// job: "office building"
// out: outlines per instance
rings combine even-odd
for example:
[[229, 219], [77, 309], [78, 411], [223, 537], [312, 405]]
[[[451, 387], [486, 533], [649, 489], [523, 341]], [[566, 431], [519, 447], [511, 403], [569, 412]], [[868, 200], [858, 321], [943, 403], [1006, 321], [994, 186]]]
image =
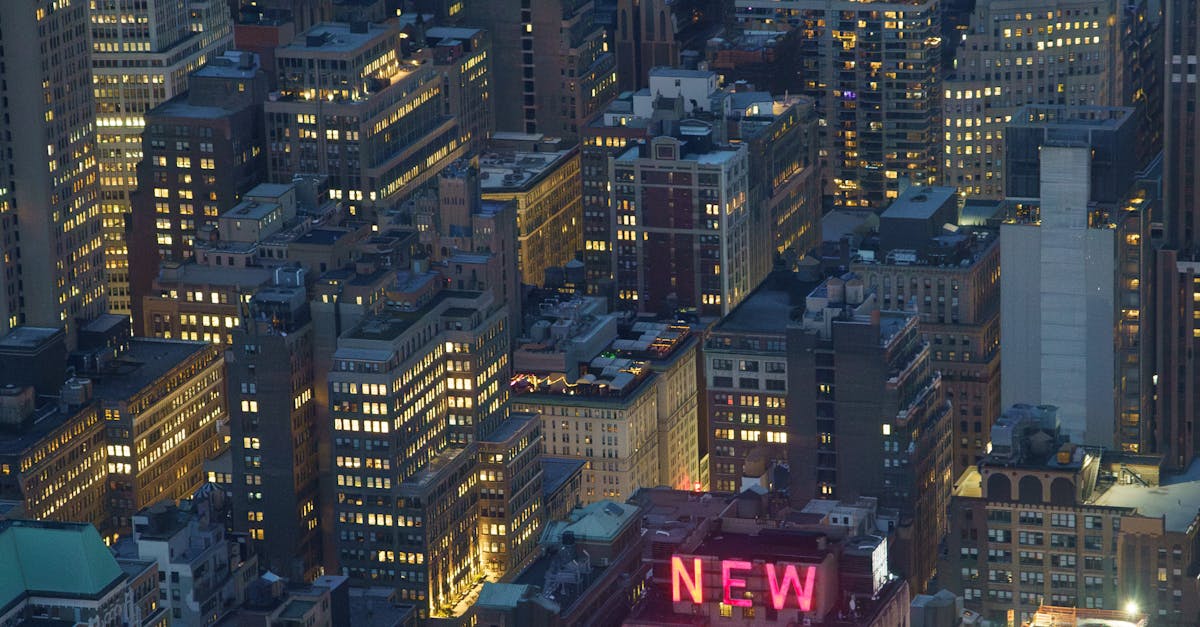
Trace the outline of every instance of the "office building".
[[90, 381], [71, 380], [66, 383], [60, 393], [61, 402], [49, 402], [37, 396], [32, 386], [7, 385], [0, 390], [0, 500], [16, 504], [4, 517], [67, 522], [89, 523], [104, 533], [109, 533], [106, 484], [109, 473], [104, 421], [89, 397]]
[[1002, 620], [1014, 609], [1019, 620], [1027, 621], [1040, 605], [1126, 611], [1131, 605], [1154, 617], [1154, 624], [1173, 625], [1195, 624], [1199, 610], [1197, 588], [1185, 574], [1195, 561], [1197, 465], [1180, 475], [1160, 474], [1161, 458], [1108, 452], [1071, 443], [1062, 430], [1056, 407], [1019, 405], [1008, 409], [992, 429], [992, 453], [977, 467], [971, 467], [958, 478], [949, 511], [951, 528], [946, 555], [939, 571], [946, 586], [963, 590], [965, 605], [989, 620]]
[[701, 316], [719, 316], [729, 313], [756, 285], [755, 271], [763, 266], [756, 257], [769, 254], [769, 248], [753, 245], [754, 221], [749, 201], [748, 150], [744, 145], [722, 146], [713, 143], [714, 125], [696, 120], [681, 124], [680, 138], [662, 136], [632, 147], [609, 161], [609, 178], [612, 182], [611, 203], [615, 220], [612, 261], [618, 308], [669, 316], [677, 310], [694, 308]]
[[116, 324], [117, 347], [98, 347], [77, 364], [77, 372], [92, 381], [92, 393], [106, 424], [109, 467], [109, 528], [126, 533], [131, 527], [131, 516], [137, 511], [163, 499], [179, 499], [188, 496], [205, 482], [204, 462], [218, 455], [225, 446], [222, 430], [228, 419], [225, 397], [225, 361], [221, 349], [208, 343], [139, 338], [129, 339], [126, 325], [122, 341], [120, 327]]
[[92, 8], [90, 29], [92, 75], [96, 110], [96, 134], [100, 197], [110, 311], [128, 315], [130, 311], [128, 223], [131, 210], [130, 195], [138, 186], [137, 167], [143, 156], [141, 136], [145, 127], [145, 115], [156, 106], [187, 90], [188, 75], [232, 45], [232, 26], [228, 3], [224, 0], [202, 0], [185, 4], [163, 0], [153, 0], [139, 6], [120, 3], [102, 3]]
[[17, 155], [47, 155], [41, 159], [11, 159], [0, 185], [0, 239], [7, 253], [1, 257], [4, 271], [0, 276], [0, 333], [21, 325], [66, 329], [67, 349], [73, 348], [78, 325], [107, 311], [98, 188], [96, 130], [89, 47], [89, 7], [83, 3], [64, 5], [49, 0], [4, 3], [0, 8], [5, 51], [3, 91], [5, 120], [3, 146]]
[[[1127, 141], [1132, 139], [1131, 109], [1032, 107], [1022, 109], [1007, 135], [1008, 190], [1016, 209], [1001, 228], [1001, 262], [1007, 269], [1001, 279], [1002, 403], [1006, 406], [1027, 398], [1060, 407], [1064, 429], [1076, 443], [1112, 447], [1116, 438], [1136, 448], [1139, 430], [1136, 400], [1142, 393], [1139, 387], [1121, 386], [1121, 380], [1146, 381], [1145, 364], [1128, 363], [1120, 357], [1126, 343], [1138, 341], [1138, 335], [1115, 335], [1121, 318], [1138, 317], [1137, 300], [1116, 299], [1118, 287], [1139, 279], [1142, 268], [1116, 265], [1119, 241], [1140, 241], [1139, 223], [1125, 220], [1117, 203], [1132, 190], [1133, 169]], [[1133, 403], [1133, 413], [1123, 409]]]
[[496, 127], [502, 131], [543, 134], [570, 143], [579, 138], [581, 127], [617, 94], [616, 63], [600, 23], [595, 22], [595, 0], [574, 1], [552, 0], [530, 4], [513, 0], [465, 0], [462, 21], [465, 25], [489, 29], [494, 47], [492, 55], [494, 76], [491, 81], [495, 102], [504, 104], [496, 108]]
[[[395, 589], [400, 601], [417, 605], [419, 617], [460, 617], [464, 608], [457, 605], [483, 575], [480, 529], [478, 455], [481, 440], [503, 431], [507, 366], [499, 357], [507, 353], [506, 310], [496, 306], [489, 292], [447, 290], [442, 275], [417, 264], [398, 275], [387, 291], [387, 305], [342, 334], [333, 353], [328, 388], [335, 494], [332, 505], [335, 522], [329, 532], [340, 572], [353, 580], [382, 582]], [[458, 430], [471, 432], [461, 445], [447, 437]], [[483, 362], [484, 354], [493, 354], [490, 363]]]
[[456, 120], [449, 116], [445, 103], [447, 97], [441, 77], [432, 64], [405, 56], [401, 30], [395, 23], [376, 24], [323, 23], [309, 29], [276, 51], [279, 96], [270, 98], [265, 106], [269, 177], [273, 183], [289, 183], [298, 175], [327, 176], [330, 198], [348, 203], [351, 215], [359, 215], [364, 208], [389, 208], [434, 177], [443, 166], [462, 156], [467, 142]]
[[606, 357], [595, 352], [595, 358], [583, 361], [584, 369], [575, 364], [577, 374], [559, 369], [535, 371], [515, 364], [513, 410], [541, 414], [545, 450], [549, 455], [583, 460], [588, 463], [583, 472], [581, 500], [585, 505], [605, 499], [626, 499], [639, 488], [659, 485], [658, 378], [647, 363], [626, 358]]
[[585, 460], [549, 455], [541, 455], [541, 462], [543, 477], [543, 506], [545, 520], [561, 520], [566, 518], [572, 510], [582, 505], [581, 492], [583, 470], [587, 464]]
[[540, 456], [542, 445], [542, 425], [539, 415], [513, 413], [494, 431], [478, 441], [479, 497], [479, 546], [484, 555], [483, 568], [489, 579], [495, 581], [514, 576], [539, 556], [536, 552], [537, 542], [546, 519], [543, 494], [544, 474]]
[[676, 26], [672, 5], [664, 0], [619, 0], [617, 4], [617, 23], [614, 30], [616, 67], [618, 82], [618, 92], [634, 91], [647, 87], [649, 75], [653, 68], [678, 66], [680, 46], [675, 37]]
[[164, 627], [171, 624], [169, 614], [158, 600], [158, 571], [155, 563], [137, 560], [116, 559], [94, 528], [89, 524], [22, 520], [2, 520], [0, 524], [0, 554], [8, 575], [0, 586], [0, 625], [19, 625], [55, 622], [74, 624], [120, 624], [141, 627]]
[[815, 498], [849, 500], [864, 496], [878, 498], [880, 506], [900, 511], [893, 566], [917, 592], [923, 592], [935, 569], [935, 556], [928, 548], [939, 544], [947, 531], [944, 517], [951, 489], [953, 420], [940, 373], [931, 368], [931, 348], [918, 331], [919, 314], [912, 311], [880, 311], [877, 293], [866, 289], [860, 277], [849, 274], [828, 279], [807, 295], [802, 312], [793, 313], [787, 332], [787, 405], [794, 422], [787, 427], [791, 478], [790, 499], [797, 504]]
[[575, 148], [561, 149], [561, 142], [540, 142], [536, 136], [521, 136], [502, 134], [497, 137], [515, 138], [516, 147], [533, 147], [533, 151], [516, 150], [484, 153], [479, 160], [479, 183], [484, 201], [515, 203], [517, 215], [517, 250], [519, 274], [522, 283], [539, 286], [544, 285], [547, 268], [564, 266], [583, 250], [582, 233], [582, 202], [580, 182], [580, 152]]
[[[748, 157], [747, 194], [751, 285], [755, 285], [767, 274], [776, 255], [795, 260], [817, 243], [820, 188], [818, 119], [811, 100], [798, 96], [777, 96], [740, 83], [721, 87], [716, 72], [661, 67], [649, 69], [649, 86], [615, 100], [585, 128], [582, 150], [584, 198], [584, 259], [589, 292], [614, 298], [613, 281], [627, 260], [615, 262], [613, 253], [621, 246], [621, 231], [627, 235], [631, 217], [637, 225], [654, 210], [639, 215], [635, 209], [647, 210], [626, 192], [615, 196], [608, 162], [657, 137], [672, 136], [684, 141], [697, 160], [705, 161], [704, 155], [745, 143]], [[684, 216], [693, 200], [685, 189], [675, 193], [647, 183], [642, 185], [640, 202], [673, 201], [684, 204], [674, 217], [674, 229], [658, 232], [693, 235], [711, 213]], [[698, 120], [711, 125], [711, 140], [682, 129]], [[668, 172], [670, 164], [658, 162], [653, 167]], [[678, 271], [689, 273], [685, 259]]]
[[455, 289], [490, 289], [501, 304], [508, 308], [510, 320], [522, 320], [521, 274], [519, 264], [518, 203], [514, 201], [482, 200], [479, 165], [474, 161], [461, 160], [446, 167], [438, 175], [436, 189], [415, 195], [412, 202], [387, 216], [388, 220], [395, 219], [397, 228], [407, 231], [409, 222], [416, 227], [421, 245], [431, 263], [454, 265], [453, 278]]
[[1006, 197], [1005, 129], [1021, 107], [1028, 105], [1092, 106], [1109, 107], [1133, 104], [1125, 92], [1122, 26], [1128, 18], [1125, 4], [1114, 0], [1057, 0], [1049, 2], [1025, 0], [1004, 0], [976, 3], [962, 42], [957, 47], [954, 66], [944, 83], [945, 152], [942, 184], [955, 187], [970, 196], [997, 199]]
[[128, 235], [130, 308], [136, 327], [140, 331], [140, 301], [148, 293], [160, 260], [181, 262], [191, 258], [197, 233], [217, 223], [217, 217], [237, 204], [242, 195], [266, 178], [266, 156], [263, 135], [262, 105], [267, 95], [267, 75], [262, 71], [257, 54], [231, 51], [213, 58], [188, 78], [188, 91], [158, 105], [144, 114], [145, 126], [141, 130], [141, 163], [138, 168], [139, 187], [130, 194], [131, 217]]
[[298, 581], [309, 581], [320, 571], [322, 555], [318, 523], [316, 407], [313, 397], [313, 330], [307, 296], [301, 279], [300, 285], [275, 285], [259, 288], [244, 306], [244, 315], [232, 331], [233, 342], [229, 344], [225, 395], [229, 406], [231, 480], [230, 484], [232, 529], [253, 539], [260, 564], [273, 573]]
[[706, 337], [703, 352], [704, 392], [708, 425], [709, 481], [712, 490], [721, 493], [736, 493], [741, 491], [746, 462], [752, 455], [769, 464], [785, 464], [788, 459], [789, 422], [788, 418], [786, 332], [792, 310], [803, 303], [803, 297], [817, 284], [816, 277], [806, 282], [785, 270], [773, 273], [736, 308], [715, 324]]
[[1174, 0], [1164, 3], [1164, 95], [1163, 102], [1164, 132], [1162, 242], [1157, 246], [1154, 273], [1155, 385], [1155, 399], [1152, 416], [1157, 450], [1166, 456], [1168, 465], [1176, 470], [1186, 468], [1200, 448], [1199, 436], [1191, 426], [1198, 410], [1197, 387], [1200, 382], [1193, 352], [1200, 347], [1200, 326], [1195, 322], [1196, 298], [1200, 291], [1200, 259], [1197, 255], [1197, 229], [1200, 224], [1200, 210], [1196, 198], [1200, 173], [1196, 161], [1196, 103], [1200, 96], [1196, 81], [1197, 72], [1188, 62], [1200, 53], [1200, 29], [1197, 25], [1198, 7], [1192, 2]]
[[954, 411], [953, 463], [956, 474], [985, 456], [991, 425], [1000, 412], [1000, 250], [995, 229], [957, 227], [947, 232], [942, 227], [959, 223], [956, 191], [952, 188], [913, 188], [903, 194], [880, 215], [878, 249], [859, 249], [849, 268], [861, 277], [867, 289], [878, 293], [882, 310], [915, 308], [920, 318], [918, 329], [931, 348], [931, 367], [942, 373], [942, 384]]
[[735, 0], [735, 20], [747, 30], [796, 31], [802, 53], [799, 71], [804, 83], [803, 94], [813, 99], [823, 122], [822, 157], [826, 200], [834, 206], [882, 209], [910, 184], [934, 185], [941, 177], [942, 91], [942, 55], [941, 4], [935, 0], [906, 0], [863, 3], [845, 0]]
[[493, 60], [491, 39], [488, 31], [478, 28], [433, 27], [425, 30], [424, 38], [432, 56], [433, 65], [443, 74], [443, 86], [447, 112], [457, 120], [463, 133], [469, 136], [468, 146], [471, 153], [477, 154], [483, 150], [496, 129], [496, 104], [492, 98]]

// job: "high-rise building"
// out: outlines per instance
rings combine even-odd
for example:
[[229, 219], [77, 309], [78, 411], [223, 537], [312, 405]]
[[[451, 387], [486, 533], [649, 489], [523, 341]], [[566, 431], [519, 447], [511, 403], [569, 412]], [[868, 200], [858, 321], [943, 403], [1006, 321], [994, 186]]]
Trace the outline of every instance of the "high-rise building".
[[543, 493], [544, 477], [540, 454], [543, 444], [541, 418], [533, 414], [513, 413], [500, 427], [478, 441], [479, 495], [479, 547], [484, 556], [483, 568], [488, 577], [494, 580], [513, 576], [539, 556], [536, 552], [538, 537], [546, 520]]
[[1136, 300], [1116, 299], [1118, 290], [1140, 278], [1141, 268], [1117, 266], [1118, 242], [1141, 240], [1140, 222], [1123, 220], [1121, 200], [1132, 191], [1134, 176], [1131, 146], [1134, 129], [1132, 108], [1033, 106], [1021, 109], [1006, 130], [1007, 190], [1014, 209], [1008, 221], [1001, 226], [1002, 302], [1001, 308], [1002, 368], [1001, 401], [1005, 406], [1027, 400], [1059, 406], [1065, 429], [1075, 443], [1111, 447], [1119, 431], [1118, 420], [1141, 420], [1124, 412], [1128, 393], [1136, 411], [1140, 390], [1121, 385], [1122, 380], [1146, 380], [1141, 371], [1146, 364], [1125, 361], [1122, 356], [1125, 343], [1139, 341], [1136, 328], [1128, 338], [1117, 333], [1120, 320], [1140, 316]]
[[62, 402], [43, 402], [39, 407], [33, 386], [7, 385], [0, 389], [0, 499], [19, 504], [5, 517], [90, 523], [104, 533], [108, 532], [108, 502], [106, 488], [108, 474], [105, 423], [89, 396], [91, 382], [70, 380], [59, 395]]
[[1166, 456], [1168, 465], [1176, 469], [1185, 468], [1200, 450], [1200, 431], [1194, 428], [1194, 418], [1200, 410], [1200, 371], [1193, 357], [1200, 348], [1200, 325], [1194, 319], [1200, 300], [1200, 256], [1198, 229], [1200, 225], [1200, 165], [1196, 161], [1200, 130], [1196, 125], [1196, 107], [1200, 97], [1196, 67], [1192, 62], [1200, 53], [1200, 6], [1185, 0], [1165, 1], [1164, 99], [1163, 238], [1156, 253], [1154, 278], [1155, 344], [1155, 398], [1153, 420], [1157, 450]]
[[456, 118], [464, 134], [469, 134], [468, 146], [473, 153], [481, 152], [496, 129], [496, 103], [492, 96], [493, 65], [492, 44], [488, 31], [477, 28], [434, 27], [426, 30], [424, 36], [435, 66], [442, 72], [447, 112]]
[[954, 65], [944, 83], [945, 150], [942, 182], [972, 196], [997, 199], [1005, 197], [1005, 127], [1021, 107], [1032, 104], [1105, 107], [1126, 105], [1123, 67], [1122, 30], [1126, 3], [1110, 0], [995, 0], [976, 3], [964, 40], [958, 45]]
[[139, 187], [130, 195], [131, 215], [126, 240], [129, 246], [129, 276], [130, 308], [137, 332], [144, 332], [141, 326], [141, 300], [148, 294], [161, 260], [182, 262], [192, 257], [196, 233], [216, 224], [218, 216], [233, 207], [246, 192], [266, 178], [262, 107], [267, 95], [267, 77], [253, 53], [231, 51], [211, 59], [188, 78], [188, 91], [163, 102], [144, 114], [145, 125], [141, 132], [141, 163], [138, 168]]
[[861, 250], [850, 266], [870, 290], [878, 293], [882, 310], [915, 308], [920, 317], [919, 330], [931, 348], [931, 366], [942, 374], [942, 384], [953, 407], [955, 474], [979, 460], [986, 452], [991, 425], [1000, 412], [1000, 248], [995, 230], [960, 227], [953, 234], [943, 231], [945, 224], [958, 224], [957, 192], [952, 188], [911, 188], [880, 215], [879, 250]]
[[681, 123], [679, 138], [664, 135], [630, 148], [608, 161], [615, 235], [612, 264], [618, 308], [669, 316], [680, 308], [693, 308], [706, 317], [727, 314], [752, 291], [762, 277], [755, 275], [766, 265], [758, 258], [771, 254], [766, 242], [756, 242], [753, 236], [759, 234], [749, 199], [749, 160], [746, 145], [718, 145], [713, 142], [714, 124], [698, 121]]
[[[617, 217], [623, 205], [612, 206], [608, 161], [630, 150], [630, 142], [646, 142], [656, 136], [680, 136], [680, 122], [697, 118], [713, 125], [714, 144], [746, 143], [749, 162], [749, 199], [752, 248], [764, 253], [752, 255], [751, 275], [755, 283], [765, 276], [775, 255], [797, 258], [817, 243], [817, 219], [820, 212], [819, 126], [812, 100], [799, 96], [778, 96], [740, 84], [721, 86], [717, 72], [658, 67], [648, 70], [648, 87], [620, 96], [584, 128], [581, 151], [584, 195], [584, 260], [589, 293], [615, 298], [613, 291], [615, 235], [626, 224]], [[659, 198], [647, 196], [647, 201], [657, 202]]]
[[796, 30], [803, 53], [798, 71], [804, 83], [804, 94], [814, 99], [823, 124], [822, 156], [826, 199], [835, 206], [883, 208], [910, 184], [932, 184], [940, 180], [942, 121], [942, 56], [941, 3], [936, 0], [895, 0], [863, 3], [851, 0], [735, 0], [736, 21], [747, 29], [759, 30]]
[[[573, 147], [563, 149], [559, 142], [524, 141], [521, 137], [514, 145], [537, 147], [537, 151], [516, 150], [484, 153], [479, 160], [479, 183], [484, 201], [512, 202], [516, 205], [517, 221], [517, 259], [520, 282], [541, 287], [545, 282], [547, 270], [552, 267], [562, 267], [583, 250], [582, 233], [582, 205], [580, 181], [580, 152]], [[497, 137], [514, 137], [506, 132]]]
[[318, 572], [322, 557], [318, 528], [317, 489], [318, 472], [313, 370], [312, 327], [307, 296], [301, 278], [300, 285], [279, 285], [260, 288], [244, 307], [242, 319], [232, 332], [234, 341], [229, 347], [226, 394], [229, 403], [232, 512], [233, 531], [247, 533], [255, 543], [260, 564], [272, 572], [296, 581], [310, 581]]
[[945, 515], [952, 483], [952, 417], [950, 404], [946, 402], [941, 374], [931, 368], [931, 348], [918, 331], [918, 313], [910, 311], [880, 311], [877, 293], [867, 290], [860, 277], [849, 274], [828, 279], [807, 295], [802, 312], [793, 313], [787, 331], [787, 414], [793, 418], [787, 428], [791, 477], [789, 496], [793, 503], [805, 503], [814, 498], [849, 500], [864, 496], [878, 498], [880, 507], [895, 508], [900, 513], [892, 565], [918, 591], [924, 591], [936, 568], [936, 547], [947, 534]]
[[1062, 431], [1056, 407], [1020, 405], [1007, 409], [991, 431], [991, 453], [977, 466], [970, 467], [958, 478], [949, 510], [950, 531], [939, 569], [941, 584], [962, 591], [966, 607], [990, 621], [1004, 621], [1011, 611], [1023, 622], [1041, 605], [1129, 611], [1133, 606], [1154, 617], [1154, 625], [1192, 625], [1200, 618], [1200, 594], [1186, 573], [1197, 563], [1197, 467], [1194, 462], [1187, 473], [1174, 475], [1161, 472], [1161, 457], [1121, 454], [1071, 443]]
[[463, 21], [466, 25], [489, 29], [493, 43], [493, 85], [495, 103], [504, 103], [496, 108], [496, 125], [500, 131], [538, 133], [572, 142], [579, 137], [582, 126], [617, 94], [616, 64], [602, 26], [595, 19], [595, 0], [548, 0], [532, 3], [527, 0], [466, 0]]
[[712, 490], [723, 493], [735, 493], [741, 491], [746, 462], [752, 454], [768, 463], [785, 464], [788, 460], [789, 413], [787, 395], [786, 332], [792, 310], [803, 303], [803, 298], [817, 284], [816, 280], [804, 281], [785, 271], [771, 273], [740, 305], [714, 325], [706, 336], [703, 351], [704, 389], [709, 443], [709, 480]]
[[618, 92], [634, 91], [647, 87], [650, 70], [657, 67], [673, 67], [679, 64], [679, 45], [675, 37], [676, 26], [671, 3], [665, 0], [617, 0], [617, 22], [613, 32], [617, 66]]
[[109, 510], [111, 517], [108, 527], [127, 533], [132, 527], [131, 516], [140, 509], [163, 499], [181, 499], [191, 494], [205, 482], [204, 462], [220, 453], [225, 446], [221, 431], [229, 420], [225, 400], [225, 359], [218, 346], [199, 342], [136, 338], [116, 341], [117, 347], [97, 347], [83, 357], [76, 371], [91, 380], [93, 393], [106, 424], [109, 467]]
[[9, 158], [0, 180], [0, 238], [5, 252], [0, 257], [0, 333], [20, 325], [67, 329], [67, 346], [73, 348], [78, 325], [107, 311], [98, 195], [96, 129], [89, 46], [89, 7], [84, 3], [63, 4], [49, 0], [27, 0], [0, 4], [0, 34], [5, 52], [2, 91], [5, 100], [2, 147], [23, 158]]
[[[496, 305], [489, 292], [446, 289], [442, 274], [417, 263], [411, 270], [400, 272], [386, 294], [389, 304], [339, 337], [328, 378], [334, 486], [332, 540], [340, 573], [359, 581], [376, 581], [394, 587], [401, 600], [415, 604], [423, 617], [461, 615], [458, 603], [483, 574], [480, 528], [478, 455], [481, 440], [499, 432], [502, 415], [507, 384], [487, 376], [507, 372], [507, 360], [496, 355], [489, 364], [479, 358], [497, 341], [507, 346], [507, 311]], [[460, 425], [472, 427], [471, 443], [461, 446], [447, 437]]]
[[177, 504], [170, 499], [159, 501], [137, 512], [133, 517], [132, 533], [117, 543], [118, 554], [126, 553], [156, 563], [160, 578], [157, 584], [160, 605], [169, 612], [170, 624], [199, 625], [215, 624], [244, 601], [246, 585], [258, 571], [257, 557], [240, 544], [235, 537], [227, 533], [214, 505], [219, 502], [211, 487], [207, 487]]
[[154, 0], [140, 3], [126, 2], [97, 3], [90, 11], [92, 81], [95, 95], [97, 158], [99, 169], [100, 197], [110, 312], [130, 314], [129, 247], [126, 238], [130, 211], [130, 194], [138, 187], [137, 166], [142, 158], [142, 135], [145, 125], [144, 115], [157, 105], [187, 90], [188, 75], [232, 44], [232, 25], [227, 0], [201, 0], [187, 3]]
[[270, 181], [289, 184], [298, 175], [327, 176], [330, 198], [347, 202], [354, 216], [366, 207], [388, 209], [437, 175], [439, 170], [464, 154], [468, 140], [444, 103], [447, 96], [441, 75], [432, 64], [406, 58], [401, 30], [394, 23], [322, 23], [297, 36], [291, 43], [276, 50], [279, 95], [268, 100], [265, 110]]

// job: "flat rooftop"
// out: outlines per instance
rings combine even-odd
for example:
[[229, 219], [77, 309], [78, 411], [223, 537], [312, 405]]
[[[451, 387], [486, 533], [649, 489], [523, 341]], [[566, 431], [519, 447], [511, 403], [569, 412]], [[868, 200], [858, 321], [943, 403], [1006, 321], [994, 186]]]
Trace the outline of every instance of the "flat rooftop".
[[571, 476], [581, 472], [587, 462], [583, 459], [549, 456], [541, 456], [541, 462], [543, 473], [543, 494], [553, 494], [563, 487]]
[[343, 334], [343, 338], [359, 340], [393, 340], [448, 298], [473, 299], [479, 297], [482, 292], [451, 290], [444, 289], [436, 293], [423, 307], [411, 311], [389, 308], [377, 315], [364, 319], [358, 326]]
[[1116, 507], [1134, 507], [1141, 516], [1156, 518], [1163, 518], [1166, 530], [1182, 532], [1188, 528], [1200, 510], [1200, 459], [1196, 459], [1182, 474], [1162, 478], [1160, 485], [1153, 487], [1146, 487], [1139, 484], [1114, 484], [1094, 501], [1096, 505]]
[[318, 228], [314, 228], [293, 240], [292, 244], [304, 244], [311, 245], [326, 246], [334, 244], [341, 239], [353, 233], [353, 231], [348, 229]]
[[[358, 33], [352, 32], [350, 23], [334, 22], [325, 22], [315, 26], [297, 36], [290, 44], [280, 47], [277, 52], [277, 56], [289, 56], [295, 54], [305, 55], [315, 53], [342, 53], [351, 52], [367, 46], [374, 40], [392, 33], [393, 29], [375, 24], [369, 24], [365, 32]], [[319, 37], [320, 43], [316, 43]]]
[[108, 369], [101, 373], [83, 373], [79, 375], [92, 379], [94, 397], [109, 402], [121, 402], [146, 389], [169, 371], [211, 347], [210, 343], [195, 341], [171, 340], [151, 338], [135, 338], [130, 341], [128, 350]]
[[955, 188], [949, 187], [911, 187], [898, 197], [880, 216], [884, 219], [902, 219], [925, 220], [934, 216], [939, 209], [956, 196], [957, 192]]
[[273, 280], [274, 273], [271, 269], [259, 267], [244, 267], [240, 268], [220, 267], [204, 265], [193, 262], [187, 262], [174, 269], [165, 272], [161, 270], [157, 281], [164, 285], [178, 284], [197, 285], [230, 286], [239, 286], [247, 290], [268, 283]]
[[480, 439], [481, 442], [499, 443], [507, 441], [516, 435], [522, 429], [531, 422], [539, 419], [536, 414], [521, 412], [514, 412], [505, 420], [500, 425], [497, 429], [487, 436]]
[[78, 416], [80, 412], [68, 413], [60, 412], [56, 402], [49, 402], [35, 410], [33, 421], [25, 429], [18, 431], [11, 431], [0, 427], [0, 456], [19, 456], [35, 446], [51, 433]]
[[479, 182], [483, 192], [524, 191], [568, 159], [574, 150], [560, 150], [548, 152], [527, 152], [523, 151], [503, 152], [485, 152], [480, 158]]
[[60, 329], [28, 326], [21, 326], [12, 329], [7, 334], [0, 338], [0, 349], [7, 348], [17, 348], [26, 349], [35, 348], [49, 341], [57, 334], [63, 333]]
[[819, 282], [802, 280], [793, 273], [777, 272], [771, 274], [732, 311], [713, 328], [713, 333], [729, 332], [742, 333], [763, 333], [784, 334], [791, 321], [792, 310], [805, 307], [805, 297], [817, 286]]

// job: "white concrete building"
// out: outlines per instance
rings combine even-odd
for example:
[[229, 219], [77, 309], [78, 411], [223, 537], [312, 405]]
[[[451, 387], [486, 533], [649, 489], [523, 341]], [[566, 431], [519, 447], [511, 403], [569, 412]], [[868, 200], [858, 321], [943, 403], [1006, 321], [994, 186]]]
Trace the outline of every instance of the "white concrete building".
[[1116, 231], [1107, 224], [1089, 226], [1089, 202], [1091, 151], [1087, 145], [1043, 145], [1041, 152], [1041, 202], [1040, 221], [1005, 223], [1001, 228], [1001, 406], [1032, 401], [1059, 406], [1063, 429], [1070, 434], [1071, 441], [1091, 445], [1112, 446], [1115, 420], [1114, 409], [1115, 311], [1114, 304]]

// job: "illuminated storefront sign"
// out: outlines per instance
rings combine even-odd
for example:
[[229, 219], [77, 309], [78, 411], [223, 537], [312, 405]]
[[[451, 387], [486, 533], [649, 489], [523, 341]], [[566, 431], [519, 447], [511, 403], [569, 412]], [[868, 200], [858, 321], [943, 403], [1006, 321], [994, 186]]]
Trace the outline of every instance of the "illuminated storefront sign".
[[[815, 587], [816, 567], [785, 564], [764, 563], [763, 567], [768, 595], [774, 609], [781, 610], [788, 606], [807, 612], [812, 610], [813, 594]], [[671, 562], [671, 579], [672, 601], [677, 602], [690, 602], [699, 605], [705, 603], [702, 581], [702, 559], [698, 557], [686, 558], [673, 556]], [[721, 588], [723, 592], [721, 602], [726, 605], [738, 607], [749, 607], [753, 602], [743, 594], [747, 587], [745, 576], [752, 574], [755, 565], [748, 561], [732, 559], [721, 560]]]

